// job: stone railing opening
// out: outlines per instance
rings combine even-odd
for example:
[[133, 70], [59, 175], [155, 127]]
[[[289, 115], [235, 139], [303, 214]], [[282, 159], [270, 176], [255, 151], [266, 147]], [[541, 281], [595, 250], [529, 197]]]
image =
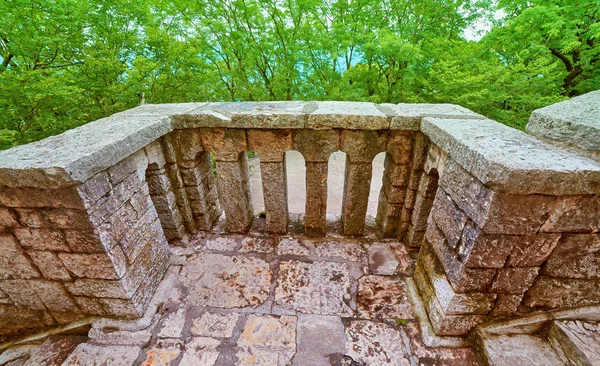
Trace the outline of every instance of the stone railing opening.
[[[41, 141], [0, 152], [0, 247], [4, 254], [0, 254], [0, 330], [5, 334], [63, 324], [87, 315], [140, 317], [169, 264], [169, 243], [176, 246], [198, 231], [245, 233], [252, 229], [275, 235], [287, 234], [301, 222], [303, 236], [327, 235], [327, 207], [340, 206], [339, 234], [352, 237], [370, 234], [398, 240], [418, 256], [413, 280], [436, 335], [465, 335], [480, 323], [542, 311], [600, 305], [600, 271], [596, 256], [600, 225], [600, 163], [548, 144], [458, 106], [327, 102], [267, 102], [263, 103], [203, 103], [141, 106]], [[328, 191], [328, 174], [344, 172], [340, 191]], [[251, 190], [262, 194], [262, 201], [253, 204]], [[374, 230], [369, 229], [368, 211], [374, 213]], [[249, 168], [248, 150], [258, 157]], [[342, 170], [340, 152], [346, 155]], [[259, 167], [259, 177], [249, 172]], [[338, 161], [333, 173], [332, 156]]]

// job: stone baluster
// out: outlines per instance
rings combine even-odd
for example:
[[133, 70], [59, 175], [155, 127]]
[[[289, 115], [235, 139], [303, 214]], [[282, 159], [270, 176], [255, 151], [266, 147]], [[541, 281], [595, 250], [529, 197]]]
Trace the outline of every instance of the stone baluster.
[[406, 192], [411, 170], [410, 165], [412, 158], [412, 150], [415, 137], [415, 133], [411, 131], [392, 131], [389, 136], [384, 164], [383, 184], [380, 193], [377, 214], [377, 221], [384, 236], [387, 237], [396, 237], [398, 233], [402, 210], [405, 200]]
[[285, 152], [292, 149], [292, 134], [290, 130], [248, 130], [248, 142], [249, 150], [257, 152], [260, 158], [260, 162], [266, 217], [266, 231], [272, 233], [277, 233], [281, 234], [286, 233], [289, 219], [288, 213], [287, 190], [287, 185], [285, 161]]
[[438, 177], [443, 171], [447, 154], [436, 145], [430, 144], [428, 150], [427, 156], [424, 167], [415, 197], [415, 201], [408, 229], [404, 238], [406, 244], [412, 249], [417, 251], [421, 245], [428, 223], [428, 219], [433, 203], [438, 184]]
[[246, 131], [241, 129], [207, 128], [202, 128], [200, 132], [204, 150], [214, 153], [216, 160], [217, 182], [219, 200], [225, 212], [227, 230], [231, 232], [245, 232], [250, 228], [253, 218], [253, 213], [248, 182], [249, 176], [246, 150], [247, 152]]
[[216, 184], [209, 152], [203, 149], [201, 137], [199, 129], [186, 129], [176, 131], [174, 138], [177, 144], [178, 161], [180, 176], [177, 181], [182, 188], [182, 201], [186, 201], [194, 220], [194, 222], [198, 229], [205, 230], [210, 230], [219, 217], [221, 212], [218, 202], [218, 197]]
[[345, 235], [354, 236], [363, 235], [370, 191], [370, 186], [372, 174], [372, 162], [375, 156], [380, 152], [385, 151], [387, 139], [387, 133], [380, 131], [359, 131], [345, 130], [341, 132], [341, 150], [347, 153], [346, 163], [344, 191], [342, 209], [342, 219], [343, 231]]
[[166, 161], [159, 141], [155, 141], [144, 148], [149, 160], [148, 168], [146, 171], [146, 179], [149, 189], [149, 193], [159, 217], [164, 232], [167, 239], [183, 239], [185, 235], [185, 230], [184, 221], [178, 207], [175, 195], [172, 188], [171, 183], [166, 171]]
[[417, 196], [417, 192], [421, 178], [427, 154], [427, 149], [429, 142], [428, 138], [420, 132], [416, 132], [412, 153], [411, 168], [406, 191], [398, 232], [398, 237], [402, 240], [406, 240], [409, 226], [415, 202]]
[[295, 133], [294, 140], [294, 149], [300, 151], [303, 155], [305, 159], [306, 169], [306, 192], [305, 234], [309, 236], [321, 236], [325, 234], [326, 230], [327, 177], [329, 155], [338, 150], [338, 133], [334, 130], [300, 130]]

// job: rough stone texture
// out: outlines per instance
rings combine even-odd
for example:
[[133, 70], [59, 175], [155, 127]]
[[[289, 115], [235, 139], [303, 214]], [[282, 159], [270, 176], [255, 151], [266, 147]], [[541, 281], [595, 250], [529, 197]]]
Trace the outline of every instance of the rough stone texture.
[[561, 236], [560, 234], [539, 234], [535, 235], [528, 235], [520, 237], [507, 262], [507, 266], [522, 267], [529, 267], [540, 266], [550, 255], [556, 246]]
[[366, 164], [350, 164], [348, 158], [346, 162], [344, 192], [342, 207], [342, 221], [344, 234], [350, 236], [356, 236], [363, 235], [364, 231], [370, 191], [370, 187], [372, 171], [372, 167], [370, 163]]
[[533, 284], [526, 293], [523, 305], [526, 310], [541, 309], [549, 309], [575, 307], [597, 304], [600, 302], [600, 283], [596, 280], [581, 279], [555, 278], [544, 276], [538, 276]]
[[[346, 347], [346, 354], [351, 357], [354, 361], [367, 365], [399, 365], [406, 366], [410, 365], [409, 356], [404, 347], [402, 337], [399, 331], [385, 324], [359, 320], [351, 322], [346, 329], [347, 340]], [[375, 345], [371, 341], [372, 338], [379, 339]]]
[[181, 283], [189, 289], [188, 301], [194, 301], [195, 304], [226, 308], [236, 307], [257, 306], [263, 303], [267, 299], [272, 274], [268, 264], [263, 260], [257, 258], [239, 257], [231, 257], [218, 254], [208, 254], [200, 253], [189, 258], [181, 274]]
[[539, 272], [539, 268], [535, 267], [509, 267], [499, 269], [497, 275], [492, 284], [491, 290], [496, 293], [521, 294], [525, 292], [531, 285]]
[[287, 309], [295, 310], [302, 313], [310, 313], [326, 315], [351, 315], [353, 311], [349, 305], [351, 280], [348, 266], [346, 264], [317, 261], [310, 263], [295, 261], [283, 261], [280, 265], [275, 293], [275, 300], [277, 304]]
[[502, 366], [506, 365], [523, 366], [530, 366], [565, 365], [550, 345], [538, 337], [530, 335], [516, 335], [490, 337], [485, 340], [483, 351], [490, 366]]
[[134, 365], [140, 351], [140, 348], [135, 346], [99, 346], [87, 344], [80, 344], [66, 360], [63, 364], [63, 366], [99, 366], [103, 364], [111, 364], [126, 366], [132, 366]]
[[253, 214], [248, 183], [249, 175], [246, 154], [241, 154], [239, 161], [231, 162], [217, 162], [217, 172], [218, 176], [217, 183], [219, 194], [219, 201], [225, 212], [227, 228], [229, 232], [246, 232], [252, 223]]
[[414, 322], [410, 322], [404, 328], [410, 341], [410, 345], [412, 352], [417, 358], [421, 360], [421, 364], [427, 365], [432, 363], [436, 365], [476, 366], [481, 364], [478, 358], [471, 348], [464, 347], [460, 348], [428, 347], [423, 342], [421, 333], [418, 324]]
[[600, 234], [563, 234], [556, 248], [542, 269], [543, 274], [555, 277], [600, 279]]
[[456, 119], [422, 118], [421, 131], [485, 185], [497, 187], [507, 193], [524, 194], [542, 194], [561, 195], [598, 193], [600, 189], [600, 164], [591, 160], [546, 144], [522, 132], [491, 120], [481, 119], [460, 120]]
[[288, 130], [248, 130], [248, 150], [258, 153], [261, 163], [268, 162], [283, 162], [285, 153], [293, 148], [292, 131]]
[[79, 344], [86, 341], [86, 337], [80, 336], [51, 336], [33, 353], [27, 362], [25, 362], [23, 366], [49, 366], [62, 365], [64, 361]]
[[235, 327], [239, 318], [239, 314], [235, 313], [222, 314], [206, 312], [198, 318], [194, 320], [191, 330], [192, 334], [199, 336], [219, 338], [228, 338], [232, 336]]
[[332, 360], [344, 354], [346, 342], [346, 336], [344, 326], [340, 318], [336, 316], [299, 315], [297, 325], [297, 350], [293, 360], [293, 365], [302, 366], [317, 366], [331, 364]]
[[215, 364], [219, 355], [218, 347], [221, 343], [219, 341], [211, 338], [201, 337], [193, 337], [191, 341], [185, 345], [185, 350], [179, 365], [184, 366], [204, 365], [211, 366]]
[[421, 118], [425, 117], [461, 119], [481, 119], [486, 117], [475, 113], [459, 105], [447, 104], [413, 104], [401, 103], [396, 105], [390, 104], [381, 104], [391, 109], [395, 115], [392, 119], [389, 129], [406, 130], [419, 130]]
[[600, 91], [595, 91], [580, 96], [533, 111], [526, 128], [528, 132], [536, 136], [544, 138], [561, 146], [575, 148], [577, 152], [590, 154], [588, 155], [596, 159], [600, 159]]
[[264, 199], [266, 218], [266, 231], [272, 233], [284, 234], [287, 230], [288, 222], [288, 210], [287, 187], [285, 165], [283, 162], [268, 163], [263, 162], [261, 157], [261, 171]]
[[359, 285], [357, 295], [357, 306], [358, 316], [365, 319], [382, 320], [399, 318], [402, 319], [411, 319], [413, 316], [412, 308], [408, 302], [406, 284], [404, 279], [370, 275], [372, 276], [364, 276], [359, 279]]
[[572, 196], [560, 197], [552, 208], [548, 217], [541, 229], [542, 232], [596, 232], [600, 231], [600, 215], [597, 214], [600, 212], [600, 195], [584, 195], [582, 196]]
[[318, 108], [309, 115], [306, 127], [313, 129], [324, 129], [341, 128], [348, 129], [379, 130], [388, 129], [390, 121], [388, 117], [378, 109], [373, 103], [361, 102], [316, 102]]
[[296, 317], [287, 316], [276, 317], [268, 315], [256, 316], [258, 315], [250, 315], [239, 338], [237, 343], [239, 348], [237, 355], [239, 361], [239, 365], [271, 365], [284, 366], [290, 364], [296, 351]]
[[306, 163], [306, 195], [305, 234], [308, 236], [323, 236], [326, 231], [326, 214], [327, 192], [327, 163]]
[[600, 364], [600, 325], [596, 322], [588, 322], [576, 320], [566, 320], [562, 321], [554, 321], [550, 327], [548, 334], [548, 338], [551, 344], [564, 355], [567, 360], [571, 363], [579, 365], [596, 365]]
[[404, 246], [390, 243], [373, 243], [368, 247], [369, 265], [369, 269], [373, 274], [382, 275], [393, 275], [397, 273], [409, 274], [411, 265], [411, 262]]
[[261, 238], [247, 237], [242, 240], [241, 245], [240, 252], [245, 253], [255, 252], [260, 253], [270, 253], [274, 252], [275, 248], [275, 238]]
[[174, 116], [173, 127], [178, 129], [183, 128], [208, 127], [245, 128], [294, 129], [304, 128], [308, 114], [315, 110], [317, 105], [313, 102], [289, 101], [279, 101], [275, 102], [244, 102], [206, 103], [198, 104], [195, 109]]

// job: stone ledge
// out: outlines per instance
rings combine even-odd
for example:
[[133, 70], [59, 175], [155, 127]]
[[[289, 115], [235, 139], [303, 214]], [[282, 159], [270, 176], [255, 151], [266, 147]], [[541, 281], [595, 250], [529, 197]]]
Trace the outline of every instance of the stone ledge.
[[576, 148], [578, 152], [588, 152], [590, 156], [600, 159], [600, 91], [595, 91], [558, 103], [533, 111], [526, 128], [527, 131], [534, 135], [563, 146]]
[[506, 193], [562, 195], [585, 194], [600, 194], [600, 164], [592, 160], [564, 150], [543, 142], [522, 132], [488, 119], [445, 119], [425, 117], [421, 123], [421, 130], [435, 144], [439, 146], [463, 167], [487, 186]]

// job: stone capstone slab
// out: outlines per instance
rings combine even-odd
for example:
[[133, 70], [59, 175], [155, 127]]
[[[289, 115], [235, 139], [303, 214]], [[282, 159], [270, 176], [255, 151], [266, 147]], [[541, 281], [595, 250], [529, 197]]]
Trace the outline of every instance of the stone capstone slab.
[[458, 105], [448, 104], [413, 104], [401, 103], [396, 105], [392, 104], [381, 104], [380, 107], [389, 108], [393, 114], [390, 125], [390, 129], [395, 130], [419, 130], [422, 117], [465, 119], [482, 119], [487, 118]]
[[486, 186], [508, 193], [561, 195], [588, 194], [600, 193], [600, 163], [594, 161], [540, 141], [533, 137], [522, 132], [488, 119], [445, 119], [428, 117], [422, 119], [421, 130], [433, 143], [437, 145]]
[[529, 133], [560, 145], [576, 148], [579, 152], [588, 152], [592, 158], [600, 159], [600, 89], [559, 103], [556, 103], [533, 111], [526, 128]]
[[200, 253], [190, 257], [180, 275], [180, 281], [189, 291], [188, 300], [195, 304], [223, 308], [234, 308], [261, 305], [268, 297], [272, 273], [268, 263], [262, 259], [238, 256], [227, 256], [219, 254]]
[[383, 130], [389, 128], [389, 117], [378, 109], [375, 104], [366, 102], [335, 102], [325, 101], [323, 102], [316, 102], [317, 108], [308, 117], [306, 128], [313, 129], [330, 129], [335, 128], [352, 129], [375, 130]]

